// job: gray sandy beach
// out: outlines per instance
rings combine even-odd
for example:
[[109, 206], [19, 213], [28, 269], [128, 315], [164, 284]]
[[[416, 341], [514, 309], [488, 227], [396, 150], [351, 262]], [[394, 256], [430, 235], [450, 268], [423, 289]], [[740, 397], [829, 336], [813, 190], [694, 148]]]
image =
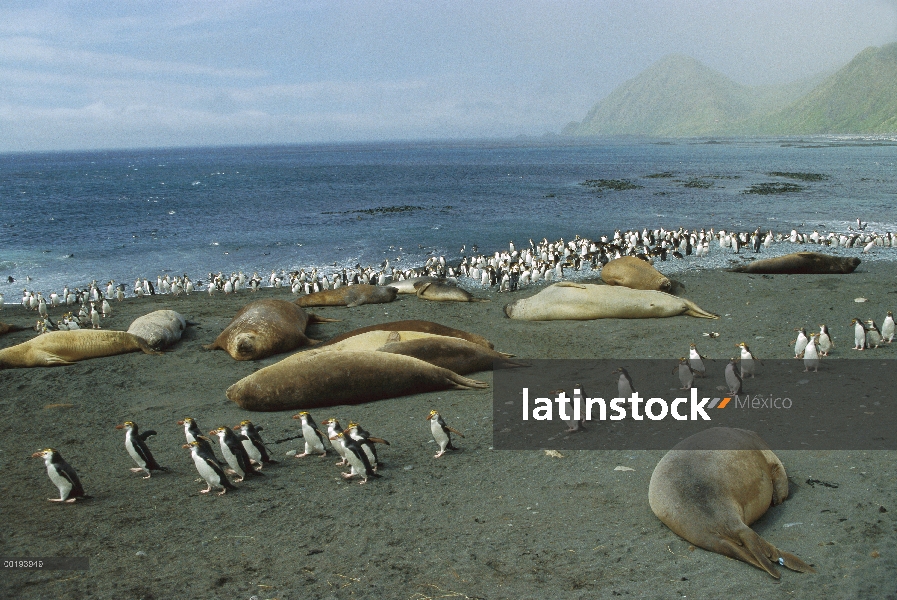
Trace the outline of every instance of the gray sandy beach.
[[[779, 582], [752, 566], [694, 547], [665, 527], [649, 509], [647, 492], [652, 470], [665, 451], [505, 451], [493, 449], [492, 390], [444, 391], [311, 411], [318, 423], [329, 417], [355, 421], [392, 444], [381, 450], [382, 477], [363, 486], [342, 479], [335, 454], [297, 459], [286, 454], [301, 448], [299, 430], [291, 412], [248, 413], [226, 399], [225, 390], [237, 380], [286, 356], [237, 363], [224, 352], [204, 350], [243, 304], [260, 297], [294, 298], [287, 290], [264, 289], [256, 294], [157, 296], [114, 303], [103, 328], [125, 330], [134, 318], [160, 308], [172, 308], [197, 323], [173, 349], [160, 357], [138, 353], [84, 361], [67, 367], [0, 370], [0, 499], [5, 525], [0, 536], [2, 557], [89, 557], [88, 571], [5, 571], [0, 583], [3, 598], [339, 598], [749, 598], [897, 598], [897, 487], [894, 482], [895, 451], [777, 451], [791, 480], [789, 500], [769, 510], [753, 527], [765, 539], [814, 566], [816, 574], [783, 571]], [[534, 294], [540, 287], [503, 294], [472, 288], [484, 303], [436, 303], [405, 296], [390, 304], [310, 309], [340, 322], [311, 325], [308, 336], [323, 341], [358, 327], [402, 319], [426, 319], [486, 336], [501, 351], [525, 358], [679, 358], [694, 341], [706, 356], [726, 360], [742, 340], [763, 358], [791, 358], [794, 327], [828, 325], [836, 345], [831, 359], [896, 358], [897, 348], [888, 346], [862, 353], [851, 351], [851, 317], [882, 319], [895, 305], [897, 285], [893, 263], [864, 263], [851, 275], [745, 275], [716, 270], [694, 270], [674, 276], [685, 286], [681, 294], [722, 318], [709, 320], [681, 316], [664, 319], [530, 322], [508, 320], [502, 309], [508, 301]], [[177, 420], [193, 416], [205, 431], [249, 419], [259, 426], [278, 463], [224, 496], [204, 495]], [[46, 501], [57, 494], [41, 461], [28, 456], [45, 447], [55, 447], [78, 472], [91, 499], [63, 505]], [[171, 470], [146, 480], [128, 470], [134, 465], [115, 426], [128, 419], [159, 433], [147, 441], [159, 462]], [[426, 417], [433, 408], [465, 436], [455, 450], [438, 459]], [[31, 325], [37, 316], [12, 303], [9, 294], [0, 321]], [[30, 329], [0, 337], [3, 348], [34, 337]], [[469, 376], [493, 384], [491, 371]]]

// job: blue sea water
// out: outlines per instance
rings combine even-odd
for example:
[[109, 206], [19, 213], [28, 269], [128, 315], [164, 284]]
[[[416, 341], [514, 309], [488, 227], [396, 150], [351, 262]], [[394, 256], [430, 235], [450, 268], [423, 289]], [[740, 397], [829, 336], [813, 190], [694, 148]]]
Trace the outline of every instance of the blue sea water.
[[[243, 272], [378, 265], [385, 259], [398, 266], [416, 266], [433, 254], [454, 260], [477, 244], [481, 253], [507, 248], [509, 241], [528, 246], [528, 239], [590, 237], [612, 234], [614, 229], [675, 227], [782, 231], [843, 231], [859, 217], [874, 231], [897, 231], [897, 140], [891, 138], [815, 137], [795, 139], [646, 140], [348, 144], [307, 146], [168, 149], [0, 155], [0, 288], [20, 289], [27, 275], [30, 289], [45, 290], [82, 285], [93, 279], [132, 282], [135, 277], [187, 273], [201, 279], [210, 271]], [[802, 187], [799, 191], [766, 195], [746, 194], [752, 185], [787, 182]], [[588, 180], [626, 180], [632, 189], [611, 189], [582, 185]], [[819, 174], [815, 182], [776, 173]]]

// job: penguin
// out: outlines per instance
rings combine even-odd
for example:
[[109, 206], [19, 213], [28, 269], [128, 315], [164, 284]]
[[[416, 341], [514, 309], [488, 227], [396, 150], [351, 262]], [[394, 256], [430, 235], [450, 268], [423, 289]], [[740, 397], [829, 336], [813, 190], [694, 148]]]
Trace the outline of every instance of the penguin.
[[229, 489], [232, 490], [238, 489], [229, 480], [226, 476], [223, 469], [216, 459], [211, 451], [211, 446], [206, 439], [200, 436], [200, 438], [183, 445], [183, 448], [190, 449], [193, 460], [197, 470], [201, 476], [207, 483], [208, 487], [204, 490], [200, 490], [200, 493], [205, 494], [210, 492], [213, 487], [219, 487], [223, 490], [217, 495], [224, 495]]
[[740, 375], [743, 380], [747, 374], [754, 378], [754, 371], [755, 367], [754, 362], [758, 362], [762, 365], [762, 361], [752, 354], [748, 346], [745, 342], [742, 342], [735, 347], [741, 348], [741, 371]]
[[895, 335], [895, 323], [892, 311], [887, 311], [887, 315], [883, 323], [881, 330], [883, 341], [890, 344], [892, 342]]
[[867, 348], [874, 349], [872, 348], [877, 348], [881, 345], [883, 336], [873, 320], [871, 319], [865, 322]]
[[818, 336], [817, 343], [819, 354], [824, 357], [829, 355], [830, 350], [834, 347], [826, 325], [822, 324], [820, 327], [820, 332]]
[[345, 447], [342, 443], [341, 439], [337, 438], [337, 434], [343, 431], [343, 429], [337, 419], [333, 418], [322, 421], [322, 425], [327, 426], [328, 430], [326, 437], [331, 440], [331, 444], [334, 449], [342, 459], [335, 465], [340, 466], [348, 464]]
[[374, 444], [379, 443], [389, 446], [391, 444], [382, 438], [372, 437], [369, 432], [360, 427], [360, 425], [354, 422], [350, 422], [345, 431], [350, 437], [358, 443], [367, 456], [374, 472], [379, 468], [380, 464]]
[[427, 418], [431, 423], [430, 426], [431, 432], [440, 449], [434, 458], [439, 458], [448, 450], [455, 450], [458, 449], [451, 444], [451, 433], [454, 433], [463, 438], [464, 436], [461, 432], [447, 425], [443, 419], [436, 410], [431, 410]]
[[197, 423], [193, 418], [187, 417], [186, 418], [177, 422], [179, 425], [183, 425], [186, 439], [188, 443], [196, 440], [202, 436], [202, 432]]
[[619, 374], [617, 385], [618, 387], [618, 397], [625, 398], [629, 398], [636, 392], [631, 378], [625, 368], [620, 367], [611, 373], [613, 375]]
[[706, 377], [706, 368], [703, 362], [704, 356], [700, 355], [696, 348], [696, 344], [691, 343], [689, 353], [689, 363], [694, 374], [701, 377]]
[[795, 344], [795, 359], [801, 358], [804, 351], [810, 339], [807, 336], [805, 328], [801, 327], [801, 328], [795, 330], [799, 332], [796, 339], [791, 342]]
[[243, 420], [240, 424], [234, 427], [234, 430], [240, 430], [242, 437], [241, 441], [251, 461], [259, 465], [260, 470], [263, 464], [276, 464], [278, 461], [271, 459], [267, 449], [263, 442], [259, 433], [264, 428], [254, 426], [252, 422], [248, 420]]
[[167, 471], [168, 469], [159, 465], [154, 458], [145, 442], [147, 438], [156, 434], [155, 430], [149, 430], [141, 434], [138, 431], [138, 427], [136, 423], [132, 421], [127, 421], [120, 425], [116, 425], [116, 429], [126, 429], [125, 442], [125, 446], [129, 454], [139, 467], [130, 469], [133, 472], [146, 472], [144, 479], [150, 479], [152, 470], [163, 471]]
[[681, 357], [677, 366], [671, 371], [675, 374], [678, 370], [679, 379], [682, 384], [681, 390], [689, 390], [693, 387], [694, 379], [694, 372], [687, 358]]
[[725, 378], [730, 394], [738, 395], [741, 394], [742, 382], [742, 377], [739, 375], [735, 358], [731, 358], [725, 369]]
[[866, 329], [861, 319], [853, 318], [850, 324], [855, 326], [855, 340], [853, 349], [863, 351], [866, 347]]
[[51, 480], [57, 487], [60, 493], [60, 499], [51, 498], [47, 500], [54, 502], [60, 502], [73, 503], [79, 498], [87, 499], [92, 497], [86, 494], [76, 472], [62, 457], [58, 451], [52, 448], [48, 448], [32, 454], [32, 458], [40, 457], [44, 459], [48, 475]]
[[313, 453], [320, 453], [322, 458], [326, 456], [327, 452], [324, 443], [325, 436], [320, 430], [314, 420], [308, 412], [304, 411], [293, 416], [293, 419], [300, 419], [302, 423], [301, 427], [305, 443], [305, 451], [301, 454], [296, 454], [294, 458], [301, 458]]
[[812, 368], [814, 372], [818, 372], [819, 357], [817, 349], [816, 338], [818, 334], [815, 333], [811, 334], [807, 344], [803, 352], [803, 356], [805, 367], [805, 372], [808, 372]]
[[218, 436], [223, 457], [233, 470], [239, 476], [234, 482], [241, 482], [249, 475], [263, 475], [252, 467], [248, 456], [241, 442], [231, 429], [222, 426], [210, 432], [209, 435], [216, 435]]
[[363, 478], [360, 484], [366, 484], [369, 478], [380, 478], [381, 476], [373, 470], [372, 466], [366, 454], [362, 449], [358, 442], [348, 435], [346, 430], [337, 434], [336, 438], [342, 442], [346, 449], [346, 457], [352, 468], [349, 473], [342, 473], [343, 479], [349, 479], [357, 474]]

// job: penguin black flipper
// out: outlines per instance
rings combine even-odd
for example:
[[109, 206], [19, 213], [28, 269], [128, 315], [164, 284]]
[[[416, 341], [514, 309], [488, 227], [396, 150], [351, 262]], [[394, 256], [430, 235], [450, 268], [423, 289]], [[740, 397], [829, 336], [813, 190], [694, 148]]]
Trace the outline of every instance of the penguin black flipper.
[[461, 432], [451, 427], [446, 425], [447, 426], [443, 426], [444, 430], [449, 431], [458, 435], [463, 438], [465, 437]]
[[391, 445], [389, 442], [384, 439], [380, 438], [373, 437], [369, 437], [367, 438], [370, 442], [383, 444], [388, 446]]
[[151, 436], [157, 435], [157, 432], [154, 430], [149, 430], [139, 434], [139, 438], [143, 441], [145, 441]]
[[226, 476], [222, 468], [215, 459], [207, 457], [203, 457], [205, 461], [216, 474], [219, 477], [220, 483], [225, 489], [233, 490], [238, 489]]

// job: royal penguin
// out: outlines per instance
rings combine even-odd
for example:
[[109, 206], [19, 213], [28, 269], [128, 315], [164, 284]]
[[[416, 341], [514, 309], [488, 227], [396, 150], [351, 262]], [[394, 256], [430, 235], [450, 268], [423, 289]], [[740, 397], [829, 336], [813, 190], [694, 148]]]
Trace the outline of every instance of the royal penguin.
[[678, 373], [679, 380], [682, 385], [681, 390], [688, 390], [692, 388], [694, 381], [694, 371], [690, 363], [689, 359], [685, 357], [681, 357], [677, 366], [673, 369], [673, 373]]
[[341, 460], [335, 464], [338, 466], [342, 466], [348, 464], [345, 454], [347, 453], [342, 441], [343, 440], [336, 435], [344, 430], [336, 418], [329, 418], [321, 423], [327, 427], [327, 433], [325, 437], [330, 440], [333, 448], [341, 458]]
[[241, 482], [249, 475], [263, 475], [252, 467], [246, 451], [237, 435], [228, 427], [221, 426], [216, 429], [209, 432], [209, 435], [218, 435], [220, 446], [224, 459], [238, 476], [235, 482]]
[[742, 342], [735, 346], [741, 349], [741, 353], [740, 357], [741, 361], [740, 370], [740, 376], [742, 380], [749, 375], [753, 379], [755, 375], [755, 361], [763, 365], [762, 361], [751, 352], [748, 346], [745, 342]]
[[805, 366], [805, 372], [808, 372], [811, 368], [814, 372], [818, 372], [819, 356], [817, 348], [816, 338], [819, 334], [814, 333], [811, 334], [807, 344], [802, 354]]
[[325, 436], [320, 430], [311, 415], [308, 412], [304, 411], [293, 416], [293, 419], [297, 419], [301, 420], [301, 426], [303, 437], [305, 441], [303, 454], [295, 454], [295, 458], [301, 458], [309, 455], [313, 453], [319, 454], [324, 458], [327, 453], [324, 443]]
[[211, 444], [201, 436], [196, 440], [183, 445], [183, 448], [190, 449], [194, 464], [201, 477], [205, 480], [208, 486], [205, 490], [200, 490], [200, 493], [205, 494], [210, 492], [213, 487], [223, 489], [218, 495], [224, 495], [228, 490], [238, 489], [230, 481], [225, 474], [223, 469], [211, 451]]
[[349, 479], [357, 474], [362, 478], [361, 484], [365, 484], [370, 477], [377, 478], [382, 476], [375, 472], [366, 454], [357, 441], [352, 438], [344, 431], [336, 435], [337, 439], [341, 440], [346, 449], [346, 457], [351, 467], [350, 473], [342, 473], [342, 478]]
[[795, 356], [796, 359], [801, 358], [806, 347], [809, 341], [805, 328], [802, 327], [796, 330], [798, 333], [796, 340], [791, 341], [796, 345], [794, 346]]
[[887, 343], [892, 343], [895, 333], [895, 323], [892, 311], [887, 311], [887, 315], [882, 325], [881, 332], [883, 341]]
[[829, 355], [829, 353], [835, 346], [830, 336], [826, 325], [822, 324], [820, 327], [820, 331], [817, 338], [817, 346], [820, 356], [824, 357]]
[[186, 418], [177, 422], [180, 425], [184, 426], [184, 431], [187, 443], [194, 441], [203, 436], [202, 432], [197, 423], [192, 417], [186, 417]]
[[866, 329], [861, 319], [853, 318], [850, 324], [854, 326], [855, 336], [855, 340], [853, 349], [862, 351], [867, 347], [866, 333]]
[[381, 463], [378, 458], [375, 446], [377, 443], [389, 446], [391, 444], [384, 439], [372, 436], [358, 424], [354, 422], [350, 422], [346, 428], [345, 431], [352, 439], [356, 441], [365, 453], [374, 471], [377, 471]]
[[626, 369], [622, 367], [619, 367], [610, 374], [613, 375], [618, 375], [617, 379], [618, 397], [623, 398], [629, 398], [636, 393], [632, 380]]
[[703, 361], [704, 357], [698, 351], [695, 344], [691, 342], [689, 352], [689, 363], [694, 374], [700, 377], [706, 377], [706, 368]]
[[430, 422], [430, 426], [431, 432], [440, 449], [434, 458], [439, 458], [448, 450], [456, 450], [457, 448], [452, 445], [451, 438], [451, 433], [454, 433], [463, 438], [464, 436], [461, 432], [447, 425], [439, 413], [435, 410], [431, 410], [427, 418]]
[[877, 348], [881, 345], [883, 338], [882, 334], [873, 320], [871, 319], [865, 322], [866, 334], [866, 344], [868, 349]]
[[243, 420], [240, 424], [234, 427], [234, 431], [239, 431], [242, 436], [241, 441], [251, 461], [259, 465], [260, 470], [263, 464], [277, 464], [276, 460], [271, 459], [267, 449], [259, 433], [264, 428], [254, 426], [252, 422], [248, 420]]
[[33, 458], [40, 457], [44, 459], [49, 479], [59, 488], [60, 498], [49, 498], [48, 501], [72, 503], [79, 498], [91, 498], [85, 492], [78, 476], [74, 469], [64, 460], [58, 451], [52, 448], [48, 448], [32, 454]]
[[139, 433], [137, 424], [132, 421], [127, 421], [122, 424], [116, 425], [116, 429], [125, 429], [125, 446], [129, 454], [139, 467], [131, 468], [131, 472], [142, 472], [146, 473], [144, 479], [149, 479], [151, 476], [151, 471], [167, 471], [168, 469], [159, 465], [154, 458], [146, 443], [147, 438], [156, 434], [155, 430], [149, 430], [143, 433]]
[[736, 358], [731, 358], [725, 369], [725, 380], [729, 389], [730, 394], [736, 395], [741, 394], [742, 378], [739, 374], [737, 366]]

